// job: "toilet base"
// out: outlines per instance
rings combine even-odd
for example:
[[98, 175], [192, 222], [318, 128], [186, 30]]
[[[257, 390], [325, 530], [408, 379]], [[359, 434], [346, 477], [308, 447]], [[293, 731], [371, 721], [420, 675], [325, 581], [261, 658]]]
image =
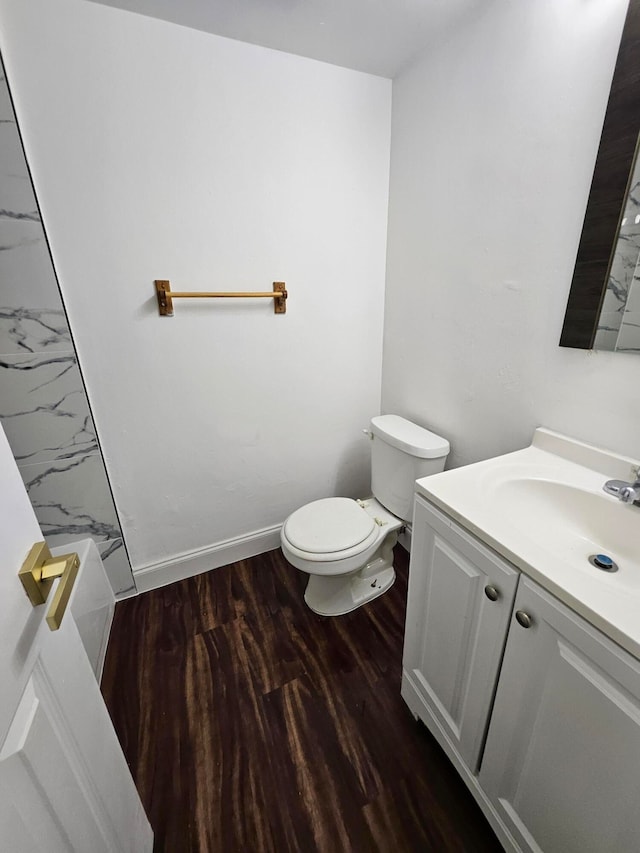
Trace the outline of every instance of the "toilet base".
[[304, 596], [307, 606], [315, 613], [325, 616], [338, 616], [348, 613], [380, 596], [391, 587], [395, 579], [392, 548], [396, 538], [394, 533], [372, 560], [356, 572], [346, 575], [331, 576], [311, 575]]

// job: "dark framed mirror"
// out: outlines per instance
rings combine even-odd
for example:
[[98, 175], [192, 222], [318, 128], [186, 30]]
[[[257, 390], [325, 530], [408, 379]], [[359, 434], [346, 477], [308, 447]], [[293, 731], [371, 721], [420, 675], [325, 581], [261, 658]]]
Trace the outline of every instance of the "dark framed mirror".
[[[640, 129], [640, 0], [630, 0], [611, 88], [570, 292], [560, 342], [561, 346], [592, 349], [597, 337], [607, 290], [611, 289], [611, 300], [623, 318], [626, 301], [636, 269], [640, 286], [640, 266], [635, 265], [640, 258], [640, 218], [635, 223], [635, 214], [630, 218], [624, 214], [637, 204], [640, 213], [640, 183], [632, 178]], [[616, 278], [617, 270], [623, 263], [621, 258], [616, 265], [616, 246], [630, 247], [630, 231], [624, 230], [633, 223], [638, 234], [638, 253], [634, 263], [625, 258], [624, 265], [632, 271], [624, 288]], [[603, 347], [616, 350], [617, 346]]]

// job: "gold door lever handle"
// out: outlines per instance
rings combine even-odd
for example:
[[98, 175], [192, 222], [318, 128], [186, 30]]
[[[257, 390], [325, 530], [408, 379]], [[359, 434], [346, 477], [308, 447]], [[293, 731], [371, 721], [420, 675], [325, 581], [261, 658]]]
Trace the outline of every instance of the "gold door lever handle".
[[60, 581], [54, 595], [46, 620], [51, 630], [58, 630], [67, 607], [80, 564], [79, 558], [76, 552], [53, 557], [45, 541], [33, 544], [18, 574], [29, 599], [34, 607], [44, 603], [47, 599], [54, 580], [60, 577]]

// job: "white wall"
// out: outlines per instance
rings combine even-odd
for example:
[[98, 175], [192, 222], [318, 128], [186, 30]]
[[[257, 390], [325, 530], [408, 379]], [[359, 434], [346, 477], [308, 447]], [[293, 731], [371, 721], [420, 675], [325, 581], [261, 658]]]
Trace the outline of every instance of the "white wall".
[[[313, 498], [338, 493], [361, 495], [368, 489], [368, 447], [359, 430], [379, 411], [390, 130], [390, 81], [218, 37], [79, 0], [0, 0], [0, 42], [41, 207], [134, 569], [266, 529], [271, 532], [292, 509]], [[290, 295], [286, 316], [274, 316], [272, 302], [175, 302], [175, 318], [158, 318], [153, 279], [168, 278], [176, 290], [270, 290], [273, 280], [286, 280]]]
[[394, 81], [391, 172], [382, 408], [412, 417], [452, 440], [451, 465], [459, 465], [528, 445], [535, 426], [542, 425], [636, 457], [640, 456], [639, 356], [571, 350], [558, 345], [612, 74], [627, 5], [625, 0], [527, 0], [523, 2], [492, 1]]

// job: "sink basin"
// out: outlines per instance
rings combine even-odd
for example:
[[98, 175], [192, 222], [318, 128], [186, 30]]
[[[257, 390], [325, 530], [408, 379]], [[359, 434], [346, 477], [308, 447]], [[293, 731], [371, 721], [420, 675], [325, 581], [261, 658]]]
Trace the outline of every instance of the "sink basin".
[[[630, 480], [636, 461], [541, 428], [535, 431], [532, 444], [523, 450], [423, 478], [416, 483], [416, 491], [546, 589], [640, 659], [640, 507], [625, 504], [603, 491], [603, 484], [610, 479]], [[605, 553], [618, 565], [616, 572], [603, 571], [589, 563], [589, 556]]]
[[603, 572], [588, 562], [589, 555], [604, 554], [612, 558], [619, 566], [616, 573], [606, 573], [602, 578], [603, 582], [621, 586], [640, 594], [640, 551], [638, 544], [640, 537], [640, 508], [624, 504], [604, 493], [591, 492], [564, 482], [542, 479], [515, 478], [499, 482], [487, 497], [494, 500], [508, 522], [518, 527], [525, 536], [535, 536], [539, 546], [549, 552], [549, 559], [569, 561], [581, 571], [597, 575]]

